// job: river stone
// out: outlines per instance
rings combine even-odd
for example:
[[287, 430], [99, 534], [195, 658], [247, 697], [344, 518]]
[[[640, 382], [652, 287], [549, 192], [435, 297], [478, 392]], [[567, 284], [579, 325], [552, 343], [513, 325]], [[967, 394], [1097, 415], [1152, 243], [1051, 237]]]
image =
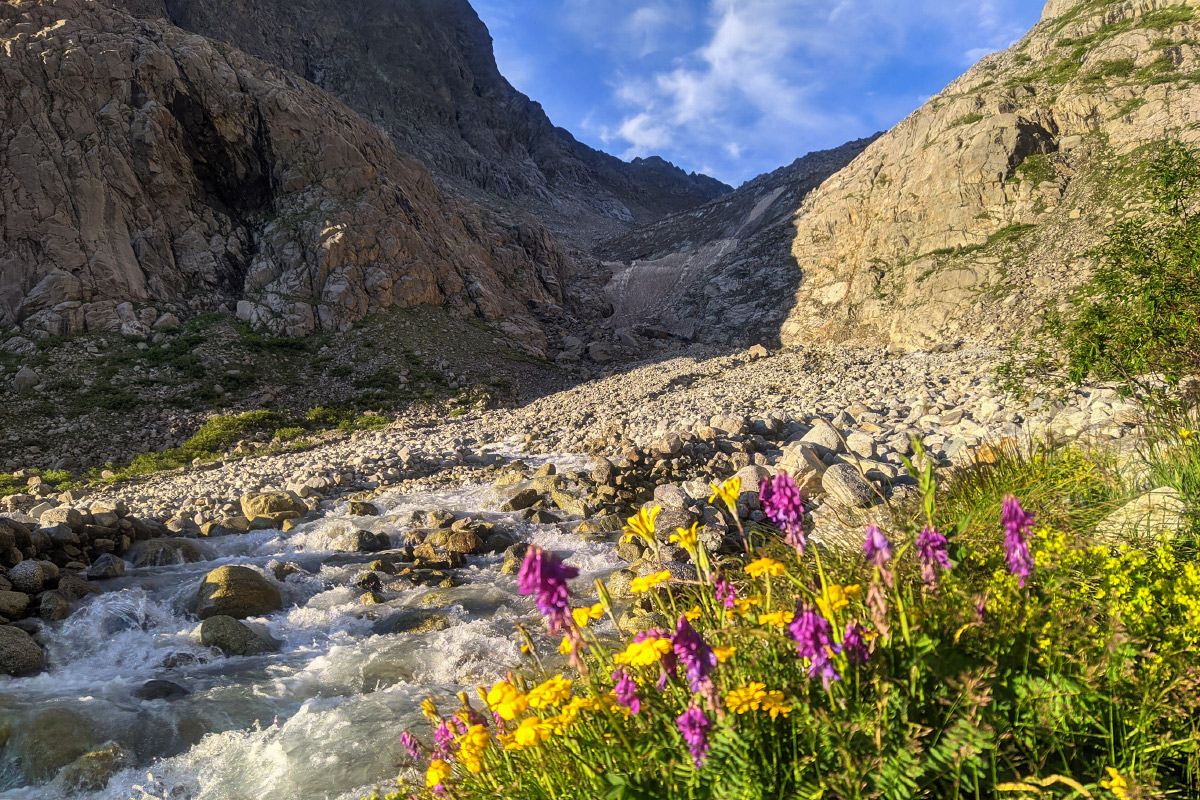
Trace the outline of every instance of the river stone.
[[842, 442], [836, 430], [827, 421], [817, 418], [811, 430], [802, 437], [801, 441], [813, 444], [824, 450], [818, 452], [840, 452], [842, 448]]
[[74, 531], [80, 531], [85, 525], [83, 514], [78, 509], [67, 506], [58, 506], [45, 511], [39, 516], [39, 521], [42, 526], [50, 526], [58, 524], [65, 524]]
[[621, 569], [612, 573], [606, 581], [606, 587], [611, 596], [617, 598], [623, 598], [631, 595], [631, 589], [632, 581], [638, 574], [631, 569]]
[[551, 497], [556, 507], [564, 511], [568, 514], [579, 517], [586, 517], [590, 514], [590, 510], [584, 501], [568, 493], [556, 490], [551, 493]]
[[49, 562], [30, 560], [25, 560], [10, 569], [7, 576], [8, 581], [12, 584], [13, 589], [31, 595], [39, 594], [45, 588], [46, 584], [57, 578], [58, 568]]
[[308, 512], [308, 507], [299, 496], [291, 492], [267, 492], [263, 493], [251, 493], [243, 496], [240, 500], [240, 505], [244, 516], [253, 522], [257, 518], [265, 518], [275, 522], [281, 522], [286, 519], [294, 519], [304, 515]]
[[106, 553], [97, 557], [88, 568], [86, 573], [89, 580], [100, 580], [120, 577], [125, 574], [126, 564], [124, 560], [112, 554]]
[[471, 531], [458, 531], [452, 533], [448, 538], [445, 546], [446, 550], [453, 553], [468, 554], [472, 554], [477, 552], [482, 548], [482, 543], [478, 537]]
[[350, 501], [348, 504], [347, 513], [352, 516], [379, 516], [380, 513], [377, 507], [368, 502], [362, 501]]
[[84, 714], [62, 705], [47, 705], [19, 729], [9, 744], [13, 751], [22, 753], [24, 771], [27, 777], [39, 782], [51, 780], [63, 766], [96, 749], [101, 740], [97, 735], [93, 724]]
[[92, 594], [101, 594], [101, 588], [75, 575], [63, 575], [59, 580], [57, 591], [69, 600], [76, 601]]
[[618, 544], [616, 553], [619, 558], [627, 562], [632, 563], [641, 559], [646, 548], [645, 544], [637, 537], [623, 540]]
[[133, 696], [139, 699], [147, 701], [162, 700], [170, 701], [184, 697], [191, 694], [187, 689], [173, 682], [159, 679], [153, 679], [146, 682], [133, 692]]
[[27, 675], [39, 671], [44, 665], [46, 656], [38, 644], [24, 631], [12, 626], [0, 625], [0, 674], [15, 676]]
[[248, 626], [230, 616], [222, 615], [214, 615], [203, 620], [200, 629], [200, 638], [203, 646], [214, 647], [228, 656], [252, 656], [274, 651], [278, 646], [273, 647]]
[[518, 491], [510, 496], [508, 500], [502, 505], [500, 510], [506, 512], [519, 511], [530, 507], [539, 501], [539, 493], [535, 490], [531, 488]]
[[449, 618], [443, 614], [427, 612], [400, 612], [389, 616], [376, 623], [373, 627], [374, 632], [381, 635], [396, 634], [421, 634], [441, 631], [449, 628], [451, 624]]
[[243, 566], [230, 565], [220, 567], [207, 575], [198, 589], [196, 614], [201, 620], [216, 616], [228, 616], [239, 620], [252, 616], [262, 616], [282, 609], [282, 598], [278, 589], [266, 578], [254, 570]]
[[12, 620], [18, 619], [24, 615], [30, 604], [30, 596], [22, 592], [6, 591], [0, 591], [0, 616]]
[[528, 551], [529, 545], [526, 543], [516, 543], [509, 547], [504, 552], [504, 560], [501, 567], [501, 574], [516, 574], [520, 568]]
[[821, 480], [822, 486], [828, 497], [835, 502], [847, 507], [864, 507], [872, 505], [876, 496], [871, 486], [853, 465], [846, 464], [835, 464], [827, 469]]
[[139, 543], [136, 547], [136, 554], [132, 554], [134, 567], [165, 566], [200, 562], [206, 560], [206, 556], [195, 543], [186, 539], [172, 538], [166, 538]]
[[60, 790], [70, 793], [85, 791], [98, 791], [104, 789], [114, 774], [132, 765], [132, 756], [127, 750], [115, 741], [108, 741], [96, 750], [85, 754], [61, 769], [53, 781], [53, 785]]
[[50, 590], [42, 593], [38, 598], [38, 616], [42, 619], [49, 621], [59, 621], [67, 618], [71, 612], [69, 600], [56, 590]]

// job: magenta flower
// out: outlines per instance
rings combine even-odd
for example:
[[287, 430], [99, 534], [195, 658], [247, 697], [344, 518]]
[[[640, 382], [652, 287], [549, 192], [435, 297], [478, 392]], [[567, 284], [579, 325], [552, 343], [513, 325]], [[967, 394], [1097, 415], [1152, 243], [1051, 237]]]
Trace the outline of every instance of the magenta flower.
[[735, 608], [737, 596], [735, 588], [725, 577], [723, 573], [717, 572], [714, 577], [715, 598], [727, 609]]
[[864, 637], [865, 631], [861, 624], [857, 622], [852, 622], [847, 624], [841, 647], [843, 653], [851, 664], [865, 664], [869, 658], [869, 651]]
[[803, 499], [799, 488], [787, 472], [780, 470], [773, 479], [764, 481], [760, 490], [760, 499], [765, 514], [780, 530], [785, 532], [788, 544], [795, 548], [798, 555], [802, 555], [805, 549], [806, 541], [802, 525], [804, 512]]
[[637, 715], [640, 710], [640, 699], [637, 693], [637, 684], [624, 668], [620, 668], [611, 676], [615, 682], [614, 694], [618, 702], [630, 709], [630, 714]]
[[700, 691], [717, 664], [716, 654], [690, 624], [686, 617], [682, 616], [678, 620], [677, 630], [672, 640], [673, 651], [679, 662], [683, 667], [692, 691]]
[[887, 563], [892, 557], [891, 545], [886, 536], [877, 525], [871, 524], [866, 527], [866, 536], [863, 548], [864, 554], [868, 563], [881, 570], [885, 570]]
[[926, 525], [917, 539], [917, 548], [922, 567], [922, 577], [927, 586], [935, 586], [937, 578], [936, 569], [948, 570], [951, 565], [947, 550], [948, 544], [947, 538], [930, 525]]
[[419, 760], [421, 756], [420, 746], [416, 738], [408, 731], [404, 731], [400, 736], [400, 742], [412, 759]]
[[814, 660], [828, 656], [828, 651], [832, 641], [832, 628], [828, 620], [810, 606], [798, 604], [793, 620], [788, 627], [790, 636], [796, 642], [798, 657]]
[[696, 767], [700, 768], [709, 750], [707, 735], [712, 723], [701, 709], [695, 706], [691, 706], [682, 715], [677, 718], [677, 726], [685, 741], [693, 758]]
[[1035, 518], [1033, 514], [1025, 511], [1018, 500], [1014, 496], [1010, 495], [1005, 498], [1003, 505], [1002, 520], [1005, 531], [1005, 547], [1007, 559], [1011, 574], [1018, 577], [1020, 587], [1024, 588], [1033, 566], [1033, 559], [1030, 553], [1027, 538]]
[[565, 564], [555, 555], [531, 545], [518, 574], [518, 589], [522, 595], [535, 595], [538, 610], [547, 617], [550, 633], [557, 633], [560, 629], [571, 625], [571, 614], [567, 581], [578, 576], [579, 572], [577, 568]]
[[443, 720], [434, 733], [434, 748], [435, 758], [448, 761], [453, 757], [458, 748], [455, 738], [455, 732], [450, 720]]

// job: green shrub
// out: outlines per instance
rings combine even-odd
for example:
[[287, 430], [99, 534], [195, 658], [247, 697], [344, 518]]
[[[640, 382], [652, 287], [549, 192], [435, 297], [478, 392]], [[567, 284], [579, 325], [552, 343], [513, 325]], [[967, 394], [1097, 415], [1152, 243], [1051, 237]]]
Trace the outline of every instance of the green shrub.
[[950, 125], [950, 127], [955, 127], [974, 124], [984, 119], [984, 115], [981, 113], [972, 113], [954, 120]]
[[1032, 346], [1016, 350], [999, 373], [1003, 383], [1016, 389], [1028, 377], [1080, 383], [1089, 378], [1120, 381], [1126, 391], [1153, 392], [1153, 385], [1141, 377], [1155, 372], [1174, 385], [1184, 375], [1200, 372], [1200, 211], [1200, 150], [1170, 141], [1159, 146], [1141, 169], [1147, 203], [1146, 211], [1116, 224], [1093, 254], [1099, 263], [1094, 275], [1072, 299], [1072, 309], [1066, 313], [1049, 312]]

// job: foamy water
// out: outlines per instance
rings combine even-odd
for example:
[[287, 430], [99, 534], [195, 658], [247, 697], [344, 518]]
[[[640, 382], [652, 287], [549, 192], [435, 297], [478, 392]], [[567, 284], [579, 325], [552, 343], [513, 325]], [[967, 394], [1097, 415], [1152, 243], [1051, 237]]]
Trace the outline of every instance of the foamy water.
[[[533, 525], [497, 510], [505, 497], [483, 486], [419, 495], [381, 495], [375, 502], [387, 509], [379, 518], [346, 517], [344, 507], [288, 533], [268, 531], [203, 541], [209, 561], [133, 570], [106, 585], [107, 591], [47, 630], [49, 670], [27, 679], [0, 679], [0, 743], [9, 728], [9, 742], [0, 749], [0, 799], [17, 800], [352, 800], [412, 769], [397, 738], [405, 727], [421, 728], [418, 704], [430, 694], [446, 695], [492, 681], [522, 662], [514, 626], [523, 620], [531, 630], [542, 630], [531, 601], [517, 593], [515, 576], [500, 574], [501, 555], [468, 556], [453, 588], [410, 587], [389, 598], [388, 607], [362, 605], [352, 580], [381, 555], [350, 552], [356, 528], [386, 533], [400, 547], [412, 512], [437, 509], [482, 515], [510, 537], [552, 549], [582, 570], [575, 588], [588, 594], [592, 580], [619, 567], [612, 543], [585, 542], [566, 531], [574, 525]], [[200, 580], [221, 563], [250, 566], [269, 576], [271, 560], [292, 562], [307, 570], [278, 583], [286, 609], [248, 623], [282, 642], [279, 652], [261, 656], [227, 658], [199, 644], [197, 621], [188, 614]], [[64, 753], [88, 751], [112, 739], [134, 754], [135, 764], [115, 775], [103, 791], [70, 794], [52, 780]], [[450, 627], [426, 634], [380, 634], [376, 623], [397, 609], [444, 614]], [[149, 680], [171, 680], [191, 693], [173, 701], [139, 699], [134, 693]]]

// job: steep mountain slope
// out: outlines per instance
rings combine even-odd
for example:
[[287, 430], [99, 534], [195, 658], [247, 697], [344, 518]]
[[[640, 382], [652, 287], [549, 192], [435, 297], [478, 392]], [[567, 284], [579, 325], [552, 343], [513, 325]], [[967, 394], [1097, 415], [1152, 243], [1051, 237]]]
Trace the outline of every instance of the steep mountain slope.
[[507, 332], [540, 350], [545, 339], [527, 304], [561, 304], [567, 260], [547, 231], [531, 218], [506, 218], [447, 197], [420, 164], [399, 154], [389, 138], [333, 96], [247, 55], [157, 21], [146, 22], [88, 0], [0, 1], [0, 220], [0, 325], [48, 334], [120, 329], [141, 331], [156, 315], [137, 312], [144, 303], [186, 311], [232, 309], [261, 328], [288, 335], [340, 329], [384, 307], [435, 304], [501, 321]]
[[792, 252], [803, 278], [781, 335], [785, 342], [860, 341], [918, 347], [964, 338], [993, 339], [1027, 326], [1041, 306], [1055, 302], [1089, 273], [1085, 253], [1133, 197], [1125, 180], [1143, 145], [1167, 137], [1200, 141], [1200, 0], [1051, 0], [1039, 25], [1007, 52], [990, 55], [879, 140], [807, 199], [798, 212]]
[[683, 337], [717, 341], [771, 338], [762, 334], [778, 328], [788, 310], [786, 299], [795, 293], [800, 278], [790, 251], [793, 231], [790, 223], [795, 210], [809, 192], [849, 163], [875, 139], [871, 137], [807, 155], [792, 164], [751, 180], [730, 194], [695, 209], [675, 214], [605, 242], [597, 252], [614, 272], [606, 291], [615, 309], [608, 323], [615, 327], [650, 325]]
[[109, 0], [140, 14], [166, 16], [177, 26], [230, 44], [307, 79], [338, 96], [367, 119], [385, 128], [401, 150], [418, 158], [440, 176], [481, 191], [489, 198], [511, 201], [532, 210], [552, 228], [585, 243], [705, 202], [730, 190], [728, 186], [704, 175], [688, 174], [658, 158], [637, 159], [631, 165], [579, 143], [565, 130], [554, 127], [540, 106], [513, 88], [497, 69], [488, 30], [466, 0], [254, 0]]

